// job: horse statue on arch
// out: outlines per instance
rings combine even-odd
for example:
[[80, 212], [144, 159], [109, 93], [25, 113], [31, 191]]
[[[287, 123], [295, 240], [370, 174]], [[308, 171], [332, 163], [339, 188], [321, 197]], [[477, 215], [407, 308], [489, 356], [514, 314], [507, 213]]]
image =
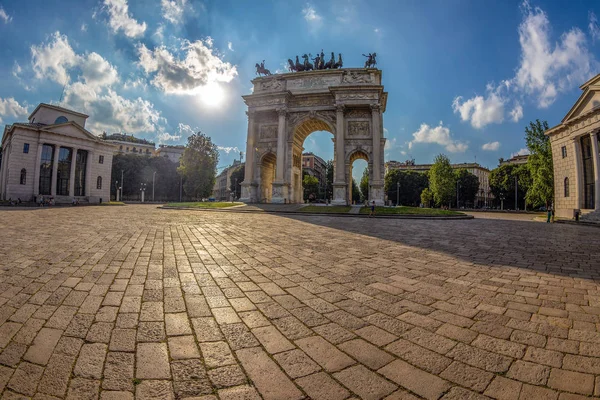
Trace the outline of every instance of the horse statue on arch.
[[376, 65], [376, 58], [377, 54], [375, 53], [369, 53], [368, 55], [362, 54], [365, 57], [367, 57], [367, 60], [365, 62], [364, 68], [374, 68]]
[[256, 63], [255, 65], [256, 69], [256, 74], [260, 76], [264, 75], [267, 76], [272, 75], [272, 74], [269, 70], [264, 67], [264, 59], [261, 64]]
[[338, 55], [338, 62], [335, 63], [333, 67], [334, 68], [342, 68], [343, 66], [342, 54], [340, 52]]
[[309, 55], [305, 54], [302, 56], [304, 59], [304, 71], [306, 71], [313, 70], [314, 68], [313, 64], [309, 62]]

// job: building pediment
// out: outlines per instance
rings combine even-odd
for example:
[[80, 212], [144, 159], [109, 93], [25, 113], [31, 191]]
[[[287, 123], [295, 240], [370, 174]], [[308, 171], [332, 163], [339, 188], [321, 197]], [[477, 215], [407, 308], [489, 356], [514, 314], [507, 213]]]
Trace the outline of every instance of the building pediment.
[[50, 125], [45, 127], [40, 130], [45, 131], [52, 133], [56, 133], [75, 138], [87, 140], [100, 141], [99, 138], [77, 124], [73, 122], [67, 122], [67, 123], [55, 125]]
[[565, 124], [595, 109], [600, 108], [600, 74], [599, 74], [581, 86], [583, 92], [577, 101], [562, 120], [562, 123]]

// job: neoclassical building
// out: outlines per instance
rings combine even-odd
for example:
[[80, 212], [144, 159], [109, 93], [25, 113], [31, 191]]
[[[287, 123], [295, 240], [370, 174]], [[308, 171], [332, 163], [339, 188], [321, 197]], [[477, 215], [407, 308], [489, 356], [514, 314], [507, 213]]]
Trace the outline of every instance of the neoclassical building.
[[41, 196], [52, 196], [57, 203], [69, 203], [75, 198], [81, 201], [93, 203], [110, 200], [110, 187], [113, 145], [105, 142], [85, 129], [87, 115], [60, 107], [42, 103], [36, 107], [26, 123], [15, 123], [5, 127], [2, 142], [2, 162], [0, 170], [0, 199], [5, 200], [19, 198], [24, 201], [32, 201]]
[[555, 198], [555, 212], [558, 217], [573, 218], [575, 210], [580, 210], [591, 219], [600, 219], [600, 151], [599, 147], [600, 115], [600, 73], [579, 87], [584, 91], [577, 101], [562, 120], [560, 124], [546, 131], [551, 143], [553, 159]]
[[357, 158], [367, 161], [369, 172], [369, 200], [384, 205], [383, 183], [384, 159], [383, 115], [387, 101], [387, 93], [383, 90], [381, 70], [356, 68], [287, 73], [253, 79], [253, 93], [243, 97], [248, 107], [248, 123], [246, 167], [241, 202], [298, 203], [303, 201], [302, 174], [302, 158], [304, 140], [314, 131], [326, 131], [332, 134], [334, 145], [334, 175], [332, 204], [351, 204], [352, 165]]

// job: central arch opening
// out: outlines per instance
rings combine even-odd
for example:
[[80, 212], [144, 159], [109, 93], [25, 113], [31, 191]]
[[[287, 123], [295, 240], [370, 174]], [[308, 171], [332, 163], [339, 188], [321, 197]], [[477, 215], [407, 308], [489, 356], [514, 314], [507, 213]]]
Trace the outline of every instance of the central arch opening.
[[362, 150], [357, 150], [351, 154], [348, 161], [348, 186], [347, 199], [350, 204], [358, 204], [369, 199], [368, 190], [369, 192], [370, 172], [368, 154]]
[[276, 156], [273, 152], [269, 152], [263, 156], [261, 160], [260, 167], [261, 174], [260, 181], [260, 196], [261, 202], [271, 202], [272, 196], [272, 184], [275, 178], [276, 168]]
[[308, 119], [296, 127], [294, 131], [292, 181], [292, 201], [299, 203], [304, 202], [317, 203], [326, 203], [332, 196], [334, 144], [332, 139], [333, 129], [328, 123], [318, 119]]

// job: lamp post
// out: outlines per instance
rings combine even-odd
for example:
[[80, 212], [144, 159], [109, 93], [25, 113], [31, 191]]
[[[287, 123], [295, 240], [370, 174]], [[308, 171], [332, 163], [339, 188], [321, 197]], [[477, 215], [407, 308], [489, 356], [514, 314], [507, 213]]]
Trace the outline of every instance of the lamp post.
[[398, 208], [399, 204], [399, 188], [400, 184], [398, 179], [397, 184], [397, 200], [396, 205]]
[[515, 183], [515, 211], [517, 211], [518, 207], [518, 183], [517, 176], [514, 177]]
[[123, 190], [124, 184], [123, 186], [124, 178], [124, 170], [121, 170], [121, 180], [120, 184], [121, 184], [120, 188], [121, 194], [120, 192], [121, 202], [123, 199]]
[[146, 196], [144, 196], [146, 188], [146, 184], [145, 183], [141, 183], [141, 189], [140, 187], [141, 195], [141, 200], [142, 204], [144, 201], [144, 197]]
[[155, 200], [155, 189], [154, 191], [155, 183], [155, 179], [156, 171], [153, 172], [152, 189], [152, 202], [156, 201]]
[[119, 202], [119, 190], [118, 181], [115, 181], [116, 196], [115, 201]]
[[503, 192], [502, 191], [499, 195], [499, 198], [501, 202], [501, 210], [503, 210], [503, 202], [505, 198], [505, 196]]

